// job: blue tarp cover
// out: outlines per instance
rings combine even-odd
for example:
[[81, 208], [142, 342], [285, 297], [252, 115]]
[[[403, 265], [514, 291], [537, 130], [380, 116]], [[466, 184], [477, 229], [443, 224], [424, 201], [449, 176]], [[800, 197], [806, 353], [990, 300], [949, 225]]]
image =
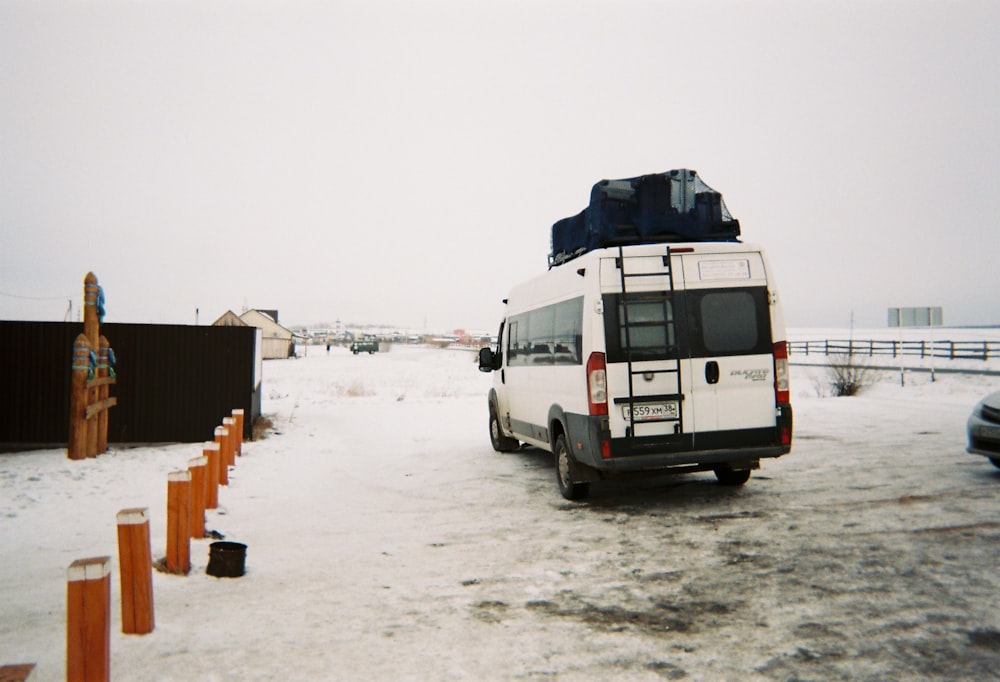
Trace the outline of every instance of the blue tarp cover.
[[722, 196], [702, 181], [694, 170], [679, 169], [665, 172], [618, 180], [601, 180], [592, 187], [589, 205], [578, 214], [558, 221], [552, 226], [550, 266], [561, 263], [594, 249], [623, 244], [681, 241], [734, 241], [740, 234], [739, 223], [731, 215], [722, 200]]

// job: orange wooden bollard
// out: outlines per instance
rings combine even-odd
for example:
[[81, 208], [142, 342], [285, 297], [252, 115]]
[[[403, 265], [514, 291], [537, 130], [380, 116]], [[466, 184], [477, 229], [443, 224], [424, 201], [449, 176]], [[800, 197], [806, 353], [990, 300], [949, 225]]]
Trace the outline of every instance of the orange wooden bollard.
[[67, 680], [73, 682], [109, 682], [110, 675], [110, 556], [75, 560], [68, 569], [67, 582]]
[[191, 475], [190, 519], [189, 524], [191, 537], [197, 539], [205, 538], [205, 505], [207, 489], [206, 469], [208, 460], [203, 456], [189, 460], [188, 470]]
[[81, 334], [76, 337], [73, 350], [70, 407], [70, 431], [67, 453], [70, 459], [84, 459], [87, 455], [87, 423], [85, 417], [88, 396], [87, 381], [92, 370], [91, 359], [91, 348], [85, 335]]
[[146, 634], [152, 632], [154, 627], [153, 591], [152, 580], [152, 564], [148, 508], [132, 508], [118, 512], [117, 519], [121, 592], [122, 632], [126, 634]]
[[219, 445], [215, 442], [205, 442], [203, 445], [203, 454], [207, 460], [206, 469], [206, 486], [205, 509], [216, 509], [218, 505], [219, 465]]
[[189, 471], [178, 471], [168, 474], [167, 540], [166, 568], [169, 573], [186, 574], [190, 571], [190, 501], [191, 475]]
[[236, 420], [232, 417], [227, 417], [222, 420], [222, 424], [227, 430], [227, 454], [229, 466], [234, 467], [236, 463], [235, 457], [236, 455], [236, 442], [237, 438], [236, 429]]
[[244, 428], [244, 423], [245, 411], [242, 409], [233, 409], [232, 414], [236, 422], [236, 436], [235, 440], [236, 444], [235, 451], [237, 456], [242, 456], [242, 451]]
[[228, 430], [225, 426], [218, 426], [214, 430], [215, 441], [219, 446], [219, 485], [228, 486]]

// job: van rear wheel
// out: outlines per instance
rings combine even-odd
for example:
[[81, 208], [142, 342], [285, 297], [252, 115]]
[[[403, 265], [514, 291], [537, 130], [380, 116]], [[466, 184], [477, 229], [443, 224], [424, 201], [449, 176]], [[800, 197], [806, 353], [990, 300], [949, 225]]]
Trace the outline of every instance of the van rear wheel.
[[751, 469], [734, 470], [728, 467], [720, 467], [713, 470], [720, 484], [728, 486], [737, 486], [745, 484], [749, 479], [751, 475]]
[[555, 465], [558, 484], [561, 495], [568, 500], [579, 500], [588, 496], [590, 486], [588, 482], [574, 483], [572, 479], [572, 465], [569, 449], [565, 435], [561, 434], [557, 438], [555, 448]]
[[502, 431], [496, 410], [491, 404], [489, 426], [491, 443], [495, 451], [500, 452], [511, 452], [517, 450], [519, 446], [519, 440], [505, 436]]

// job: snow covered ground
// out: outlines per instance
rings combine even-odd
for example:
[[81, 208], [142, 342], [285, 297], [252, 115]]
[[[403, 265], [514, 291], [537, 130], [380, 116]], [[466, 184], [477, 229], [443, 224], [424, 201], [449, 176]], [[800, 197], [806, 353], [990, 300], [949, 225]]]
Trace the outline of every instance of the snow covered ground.
[[143, 636], [121, 634], [115, 516], [122, 508], [149, 507], [154, 557], [164, 555], [167, 475], [201, 453], [200, 444], [114, 450], [93, 460], [70, 462], [61, 449], [0, 456], [0, 663], [36, 662], [38, 680], [65, 680], [66, 569], [75, 558], [112, 556], [112, 678], [118, 680], [382, 680], [547, 679], [574, 680], [987, 679], [1000, 671], [1000, 472], [985, 458], [965, 454], [965, 419], [980, 396], [1000, 387], [998, 376], [912, 374], [903, 388], [893, 372], [858, 398], [826, 397], [822, 367], [792, 367], [796, 436], [791, 455], [764, 463], [744, 488], [719, 487], [712, 473], [593, 485], [589, 500], [573, 504], [559, 497], [550, 456], [534, 449], [503, 455], [492, 452], [487, 435], [486, 392], [493, 377], [477, 372], [472, 352], [398, 346], [372, 356], [312, 347], [305, 358], [264, 363], [264, 411], [275, 423], [268, 437], [247, 444], [206, 526], [248, 546], [245, 577], [225, 580], [206, 575], [209, 540], [192, 541], [192, 572], [187, 576], [154, 574], [155, 631]]

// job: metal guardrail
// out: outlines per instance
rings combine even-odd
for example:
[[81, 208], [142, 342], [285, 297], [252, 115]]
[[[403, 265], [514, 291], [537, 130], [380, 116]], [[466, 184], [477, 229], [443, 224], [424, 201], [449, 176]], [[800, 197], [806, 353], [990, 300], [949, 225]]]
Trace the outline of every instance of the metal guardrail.
[[912, 357], [954, 360], [976, 360], [985, 361], [1000, 358], [1000, 341], [902, 340], [827, 340], [788, 341], [789, 357], [817, 355], [821, 356], [846, 355], [877, 357]]

